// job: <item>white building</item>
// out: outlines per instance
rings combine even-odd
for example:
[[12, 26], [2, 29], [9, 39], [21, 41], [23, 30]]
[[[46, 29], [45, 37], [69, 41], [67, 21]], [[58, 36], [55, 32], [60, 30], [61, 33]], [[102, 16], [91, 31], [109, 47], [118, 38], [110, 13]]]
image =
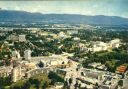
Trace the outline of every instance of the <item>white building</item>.
[[16, 51], [12, 51], [12, 57], [15, 59], [19, 59], [21, 57], [19, 52], [15, 50]]
[[51, 56], [46, 57], [42, 56], [38, 57], [33, 57], [31, 58], [31, 62], [38, 63], [41, 61], [43, 62], [45, 67], [56, 66], [64, 64], [66, 64], [64, 65], [68, 64], [69, 61], [70, 60], [65, 57], [61, 55], [62, 56], [58, 55], [53, 55]]
[[60, 82], [56, 82], [58, 83], [55, 83], [55, 89], [62, 89], [64, 85], [64, 84]]
[[128, 79], [124, 79], [123, 84], [123, 89], [127, 89], [128, 87]]
[[66, 38], [68, 36], [63, 32], [61, 32], [57, 35], [62, 38]]
[[67, 32], [69, 35], [78, 34], [78, 30], [68, 30]]
[[81, 76], [84, 76], [86, 80], [84, 81], [88, 81], [90, 83], [94, 84], [99, 83], [97, 84], [102, 83], [100, 82], [104, 80], [104, 72], [95, 70], [86, 69], [82, 69], [81, 72], [82, 73], [84, 74]]
[[106, 43], [97, 41], [98, 42], [95, 42], [93, 46], [92, 51], [97, 52], [98, 51], [102, 51], [107, 50], [108, 47]]
[[116, 79], [110, 78], [110, 75], [108, 79], [107, 77], [103, 82], [105, 82], [101, 84], [100, 87], [102, 89], [117, 89], [118, 83], [118, 79]]
[[88, 49], [85, 44], [81, 43], [79, 43], [78, 46], [80, 49], [80, 50], [84, 51], [82, 50], [87, 51], [88, 51]]
[[31, 50], [25, 50], [24, 53], [24, 57], [26, 60], [30, 60], [31, 58]]
[[112, 40], [109, 42], [109, 46], [113, 48], [118, 48], [119, 47], [121, 42], [120, 43], [120, 39], [116, 39]]
[[118, 48], [119, 47], [121, 42], [120, 43], [120, 39], [115, 39], [113, 40], [112, 40], [108, 43], [106, 43], [99, 41], [93, 43], [92, 51], [94, 52], [103, 51], [114, 48]]
[[26, 39], [25, 35], [19, 35], [19, 41], [22, 42], [26, 41]]
[[72, 38], [76, 41], [80, 41], [80, 39], [81, 38], [77, 37]]
[[13, 67], [11, 66], [1, 66], [0, 69], [0, 77], [6, 77], [10, 75], [12, 71]]
[[13, 28], [6, 28], [0, 27], [0, 31], [3, 32], [8, 32], [13, 31]]
[[12, 74], [12, 81], [15, 82], [21, 79], [21, 67], [19, 66], [14, 68], [13, 67]]
[[9, 35], [10, 36], [6, 39], [14, 41], [18, 41], [18, 37], [16, 35], [13, 34]]

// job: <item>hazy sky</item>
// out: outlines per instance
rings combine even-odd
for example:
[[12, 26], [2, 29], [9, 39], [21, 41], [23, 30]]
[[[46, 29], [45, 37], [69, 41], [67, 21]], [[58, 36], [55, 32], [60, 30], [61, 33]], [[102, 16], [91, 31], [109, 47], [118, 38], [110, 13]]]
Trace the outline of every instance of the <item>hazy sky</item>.
[[63, 14], [61, 13], [70, 14], [74, 14], [91, 15], [103, 15], [118, 16], [127, 17], [128, 19], [128, 0], [64, 0], [66, 1], [58, 0], [42, 1], [38, 1], [34, 0], [36, 1], [0, 1], [0, 8], [10, 10], [22, 10], [32, 12], [50, 13], [56, 13]]

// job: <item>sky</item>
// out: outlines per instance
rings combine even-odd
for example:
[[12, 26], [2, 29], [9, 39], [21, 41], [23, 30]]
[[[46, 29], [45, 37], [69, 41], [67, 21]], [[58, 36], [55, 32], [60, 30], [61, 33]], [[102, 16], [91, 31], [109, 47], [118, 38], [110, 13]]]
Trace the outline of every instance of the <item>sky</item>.
[[35, 1], [37, 0], [29, 1], [6, 1], [2, 0], [4, 1], [0, 1], [0, 8], [7, 10], [19, 10], [31, 12], [39, 12], [45, 14], [55, 13], [60, 14], [74, 14], [91, 15], [100, 15], [115, 16], [119, 16], [128, 18], [128, 0], [45, 0], [41, 1], [39, 0]]

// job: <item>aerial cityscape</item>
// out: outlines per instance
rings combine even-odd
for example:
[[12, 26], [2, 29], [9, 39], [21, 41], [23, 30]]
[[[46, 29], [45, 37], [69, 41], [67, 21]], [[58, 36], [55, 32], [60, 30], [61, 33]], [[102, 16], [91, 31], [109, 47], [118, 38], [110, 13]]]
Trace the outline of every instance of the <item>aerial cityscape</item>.
[[[110, 5], [110, 0], [103, 0], [105, 1], [98, 0], [95, 2], [93, 0], [81, 1], [58, 1], [53, 1], [0, 1], [0, 89], [128, 89], [128, 17], [127, 0], [113, 0]], [[77, 2], [77, 4], [74, 3]], [[106, 5], [106, 7], [103, 6]]]

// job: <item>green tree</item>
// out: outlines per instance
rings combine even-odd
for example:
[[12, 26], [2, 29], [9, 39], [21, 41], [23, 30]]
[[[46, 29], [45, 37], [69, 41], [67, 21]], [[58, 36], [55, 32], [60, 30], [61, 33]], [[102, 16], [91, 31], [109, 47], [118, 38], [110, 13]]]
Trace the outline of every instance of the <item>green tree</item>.
[[64, 79], [60, 76], [58, 75], [54, 72], [49, 72], [48, 76], [49, 78], [50, 80], [51, 78], [51, 84], [53, 84], [53, 86], [56, 82], [60, 82], [64, 83]]
[[44, 66], [44, 64], [41, 60], [38, 65], [39, 67], [43, 68]]
[[122, 87], [123, 85], [123, 80], [119, 80], [118, 85]]
[[69, 84], [71, 85], [73, 80], [71, 79], [73, 78], [69, 78]]

